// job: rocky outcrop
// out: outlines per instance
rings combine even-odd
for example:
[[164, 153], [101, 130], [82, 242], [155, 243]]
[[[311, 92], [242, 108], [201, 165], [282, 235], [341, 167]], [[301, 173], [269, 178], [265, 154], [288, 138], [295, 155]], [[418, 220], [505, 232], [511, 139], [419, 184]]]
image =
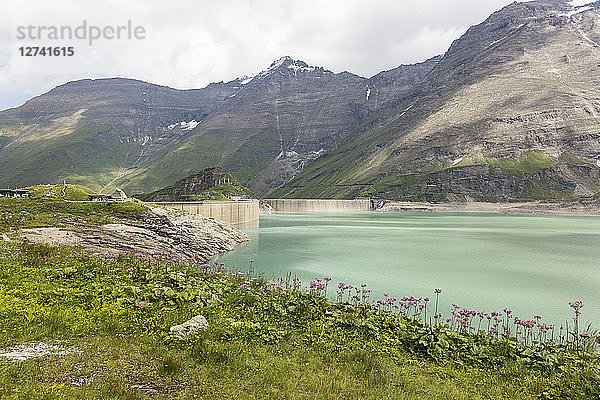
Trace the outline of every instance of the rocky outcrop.
[[[567, 179], [558, 168], [546, 168], [534, 173], [508, 174], [485, 165], [453, 168], [434, 173], [416, 175], [413, 180], [409, 180], [399, 185], [393, 185], [378, 194], [383, 197], [390, 199], [416, 199], [446, 201], [454, 195], [470, 196], [476, 199], [492, 199], [500, 201], [513, 201], [519, 199], [524, 201], [539, 200], [565, 200], [576, 196], [576, 176], [571, 180]], [[584, 187], [578, 190], [584, 191]]]
[[237, 245], [250, 239], [244, 233], [222, 221], [160, 208], [149, 208], [147, 212], [141, 214], [132, 219], [119, 223], [96, 226], [79, 226], [60, 228], [55, 227], [27, 229], [20, 232], [29, 241], [54, 245], [76, 246], [93, 253], [114, 253], [129, 252], [152, 256], [160, 255], [171, 258], [204, 262], [215, 254], [231, 250]]
[[271, 214], [273, 211], [273, 207], [267, 202], [263, 200], [262, 199], [259, 203], [259, 210], [260, 214]]
[[[178, 181], [172, 185], [151, 193], [134, 196], [144, 201], [155, 202], [170, 202], [193, 201], [195, 196], [211, 197], [216, 195], [231, 198], [231, 197], [250, 198], [254, 197], [251, 191], [241, 185], [231, 173], [222, 167], [207, 168], [196, 174], [191, 175]], [[211, 190], [215, 192], [211, 194]]]

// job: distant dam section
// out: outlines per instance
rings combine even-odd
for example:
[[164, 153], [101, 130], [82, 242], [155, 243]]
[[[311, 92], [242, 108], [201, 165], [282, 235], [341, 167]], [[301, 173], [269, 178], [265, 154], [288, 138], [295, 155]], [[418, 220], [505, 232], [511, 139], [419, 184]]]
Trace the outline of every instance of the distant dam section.
[[[210, 218], [215, 218], [234, 225], [251, 223], [259, 220], [260, 207], [258, 200], [240, 200], [238, 201], [213, 201], [191, 202], [152, 202], [148, 203], [176, 209], [188, 212], [192, 214], [198, 214]], [[265, 199], [263, 201], [271, 206], [273, 211], [292, 212], [320, 212], [327, 213], [372, 211], [372, 203], [370, 199], [339, 200], [305, 199]]]
[[192, 202], [154, 202], [148, 203], [166, 207], [173, 208], [188, 212], [192, 214], [199, 214], [206, 217], [219, 219], [230, 224], [246, 224], [259, 220], [259, 200], [241, 200], [239, 201], [214, 201]]
[[373, 209], [371, 199], [336, 200], [314, 199], [265, 199], [263, 201], [270, 205], [273, 209], [273, 211], [292, 212], [322, 212], [326, 213], [345, 212], [352, 212], [369, 211]]

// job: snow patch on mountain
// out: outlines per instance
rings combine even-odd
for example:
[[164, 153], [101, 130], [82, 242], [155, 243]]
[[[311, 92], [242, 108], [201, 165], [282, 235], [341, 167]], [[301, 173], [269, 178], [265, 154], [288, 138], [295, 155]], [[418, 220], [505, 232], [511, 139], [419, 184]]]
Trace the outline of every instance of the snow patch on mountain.
[[181, 127], [182, 130], [187, 131], [194, 129], [200, 122], [197, 122], [196, 120], [192, 120], [188, 122], [184, 122], [184, 121], [180, 123]]
[[195, 128], [201, 121], [197, 121], [194, 119], [188, 122], [184, 121], [183, 121], [173, 124], [172, 124], [167, 127], [169, 130], [173, 130], [175, 127], [180, 126], [181, 130], [185, 131], [189, 131]]
[[315, 70], [315, 67], [298, 65], [297, 62], [293, 62], [295, 63], [289, 65], [287, 68], [293, 70], [295, 75], [296, 75], [298, 71], [311, 72]]

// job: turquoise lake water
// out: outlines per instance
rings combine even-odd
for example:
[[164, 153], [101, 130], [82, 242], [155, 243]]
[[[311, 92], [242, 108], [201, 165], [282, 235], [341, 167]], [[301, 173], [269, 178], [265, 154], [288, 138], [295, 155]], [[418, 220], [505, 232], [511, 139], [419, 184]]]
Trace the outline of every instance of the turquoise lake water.
[[585, 301], [582, 321], [591, 321], [596, 328], [600, 328], [600, 217], [512, 216], [484, 214], [447, 214], [367, 212], [347, 214], [316, 214], [278, 213], [261, 216], [259, 228], [244, 229], [252, 240], [233, 251], [218, 257], [219, 262], [247, 271], [248, 259], [255, 259], [254, 270], [268, 278], [293, 273], [306, 284], [315, 277], [332, 276], [334, 285], [329, 288], [329, 296], [335, 295], [335, 288], [340, 281], [356, 285], [366, 283], [378, 297], [387, 292], [396, 297], [408, 295], [433, 297], [433, 288], [442, 288], [440, 303], [445, 319], [452, 303], [468, 308], [489, 312], [508, 307], [523, 320], [538, 314], [547, 322], [558, 324], [568, 319], [571, 324], [572, 313], [567, 303], [575, 299]]

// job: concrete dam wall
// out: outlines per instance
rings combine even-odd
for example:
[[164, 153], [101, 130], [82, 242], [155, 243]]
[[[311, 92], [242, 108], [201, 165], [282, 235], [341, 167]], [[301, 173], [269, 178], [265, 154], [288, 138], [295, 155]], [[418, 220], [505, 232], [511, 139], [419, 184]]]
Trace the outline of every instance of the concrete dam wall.
[[372, 210], [371, 199], [340, 200], [303, 199], [302, 199], [265, 199], [264, 202], [268, 203], [273, 209], [273, 211], [296, 212], [351, 212], [368, 211]]
[[249, 200], [247, 201], [217, 201], [195, 202], [158, 202], [150, 203], [167, 207], [174, 208], [194, 214], [199, 214], [206, 217], [219, 219], [230, 224], [244, 224], [259, 220], [259, 204], [258, 200]]

